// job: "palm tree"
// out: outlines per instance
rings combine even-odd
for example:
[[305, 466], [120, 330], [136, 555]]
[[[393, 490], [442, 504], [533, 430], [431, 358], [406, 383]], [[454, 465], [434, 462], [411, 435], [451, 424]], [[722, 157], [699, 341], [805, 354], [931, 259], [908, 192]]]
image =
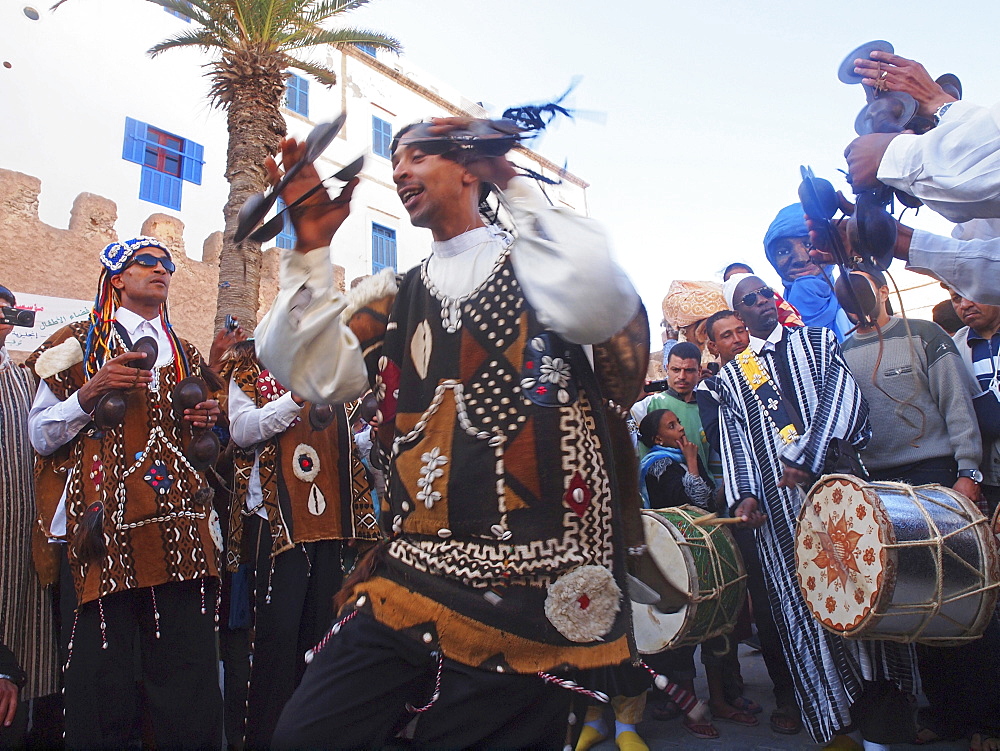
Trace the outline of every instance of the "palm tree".
[[192, 21], [192, 27], [152, 47], [147, 53], [153, 57], [173, 48], [198, 47], [214, 56], [207, 75], [211, 82], [210, 101], [226, 111], [229, 136], [226, 170], [230, 191], [224, 208], [225, 230], [221, 253], [216, 328], [220, 327], [226, 314], [235, 314], [247, 330], [254, 328], [259, 301], [261, 245], [248, 239], [237, 245], [232, 241], [238, 211], [249, 196], [266, 188], [265, 157], [275, 154], [287, 128], [280, 111], [289, 67], [299, 69], [331, 87], [336, 81], [336, 72], [323, 65], [304, 58], [301, 53], [325, 45], [365, 45], [395, 52], [401, 50], [398, 40], [374, 31], [352, 28], [323, 28], [327, 22], [369, 2], [365, 0], [149, 0]]

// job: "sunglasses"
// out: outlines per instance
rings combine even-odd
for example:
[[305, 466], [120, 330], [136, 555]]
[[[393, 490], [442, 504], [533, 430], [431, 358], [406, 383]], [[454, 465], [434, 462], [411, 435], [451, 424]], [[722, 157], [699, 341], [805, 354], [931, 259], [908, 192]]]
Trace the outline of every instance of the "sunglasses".
[[150, 254], [138, 254], [132, 258], [129, 265], [136, 264], [148, 268], [155, 268], [158, 264], [162, 265], [165, 271], [170, 274], [173, 274], [176, 268], [175, 264], [166, 256], [157, 256]]
[[739, 299], [745, 307], [750, 307], [756, 303], [757, 297], [759, 294], [764, 300], [772, 299], [775, 294], [774, 290], [767, 286], [765, 286], [746, 294]]

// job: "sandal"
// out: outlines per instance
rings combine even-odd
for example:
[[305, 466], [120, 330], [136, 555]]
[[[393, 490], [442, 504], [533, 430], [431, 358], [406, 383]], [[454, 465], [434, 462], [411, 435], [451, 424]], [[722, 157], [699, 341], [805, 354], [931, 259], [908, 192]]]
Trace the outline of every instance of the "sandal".
[[729, 715], [725, 716], [718, 714], [713, 711], [712, 715], [713, 719], [718, 721], [727, 722], [746, 727], [755, 727], [759, 725], [759, 719], [753, 714], [748, 712], [736, 711]]
[[996, 751], [1000, 750], [1000, 737], [989, 731], [978, 731], [973, 733], [970, 739], [970, 751]]
[[676, 719], [684, 714], [674, 701], [669, 701], [665, 703], [650, 704], [649, 709], [650, 716], [653, 720], [662, 721], [670, 721]]
[[740, 696], [732, 701], [727, 702], [732, 706], [741, 711], [752, 714], [758, 714], [763, 712], [763, 707], [756, 702], [745, 696]]
[[713, 740], [719, 738], [719, 732], [711, 723], [706, 721], [698, 722], [690, 722], [686, 716], [683, 721], [683, 725], [686, 730], [699, 739]]
[[780, 707], [771, 712], [769, 723], [772, 731], [779, 734], [792, 735], [798, 734], [802, 729], [802, 724], [799, 712], [795, 709], [788, 707]]

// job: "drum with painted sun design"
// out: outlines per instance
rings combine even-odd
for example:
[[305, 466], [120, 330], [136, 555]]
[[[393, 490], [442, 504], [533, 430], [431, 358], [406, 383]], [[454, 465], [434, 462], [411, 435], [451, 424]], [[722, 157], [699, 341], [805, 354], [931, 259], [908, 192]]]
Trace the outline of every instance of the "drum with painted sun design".
[[827, 475], [814, 485], [800, 510], [796, 535], [796, 560], [799, 583], [811, 612], [826, 629], [849, 638], [917, 642], [938, 645], [957, 644], [979, 637], [992, 617], [1000, 586], [1000, 554], [989, 523], [970, 500], [955, 491], [939, 485], [913, 486], [890, 482], [866, 482], [849, 475]]

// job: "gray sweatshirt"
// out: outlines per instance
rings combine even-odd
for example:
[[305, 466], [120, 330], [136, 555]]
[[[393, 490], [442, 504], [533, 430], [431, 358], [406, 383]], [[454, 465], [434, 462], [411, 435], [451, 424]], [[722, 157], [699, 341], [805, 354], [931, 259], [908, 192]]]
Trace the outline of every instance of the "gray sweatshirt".
[[932, 458], [955, 457], [961, 470], [979, 468], [982, 447], [979, 430], [970, 395], [969, 375], [951, 338], [935, 323], [923, 320], [909, 320], [909, 333], [904, 318], [894, 317], [882, 330], [882, 354], [877, 332], [852, 334], [843, 344], [844, 356], [869, 405], [873, 436], [861, 456], [869, 469], [879, 471]]

